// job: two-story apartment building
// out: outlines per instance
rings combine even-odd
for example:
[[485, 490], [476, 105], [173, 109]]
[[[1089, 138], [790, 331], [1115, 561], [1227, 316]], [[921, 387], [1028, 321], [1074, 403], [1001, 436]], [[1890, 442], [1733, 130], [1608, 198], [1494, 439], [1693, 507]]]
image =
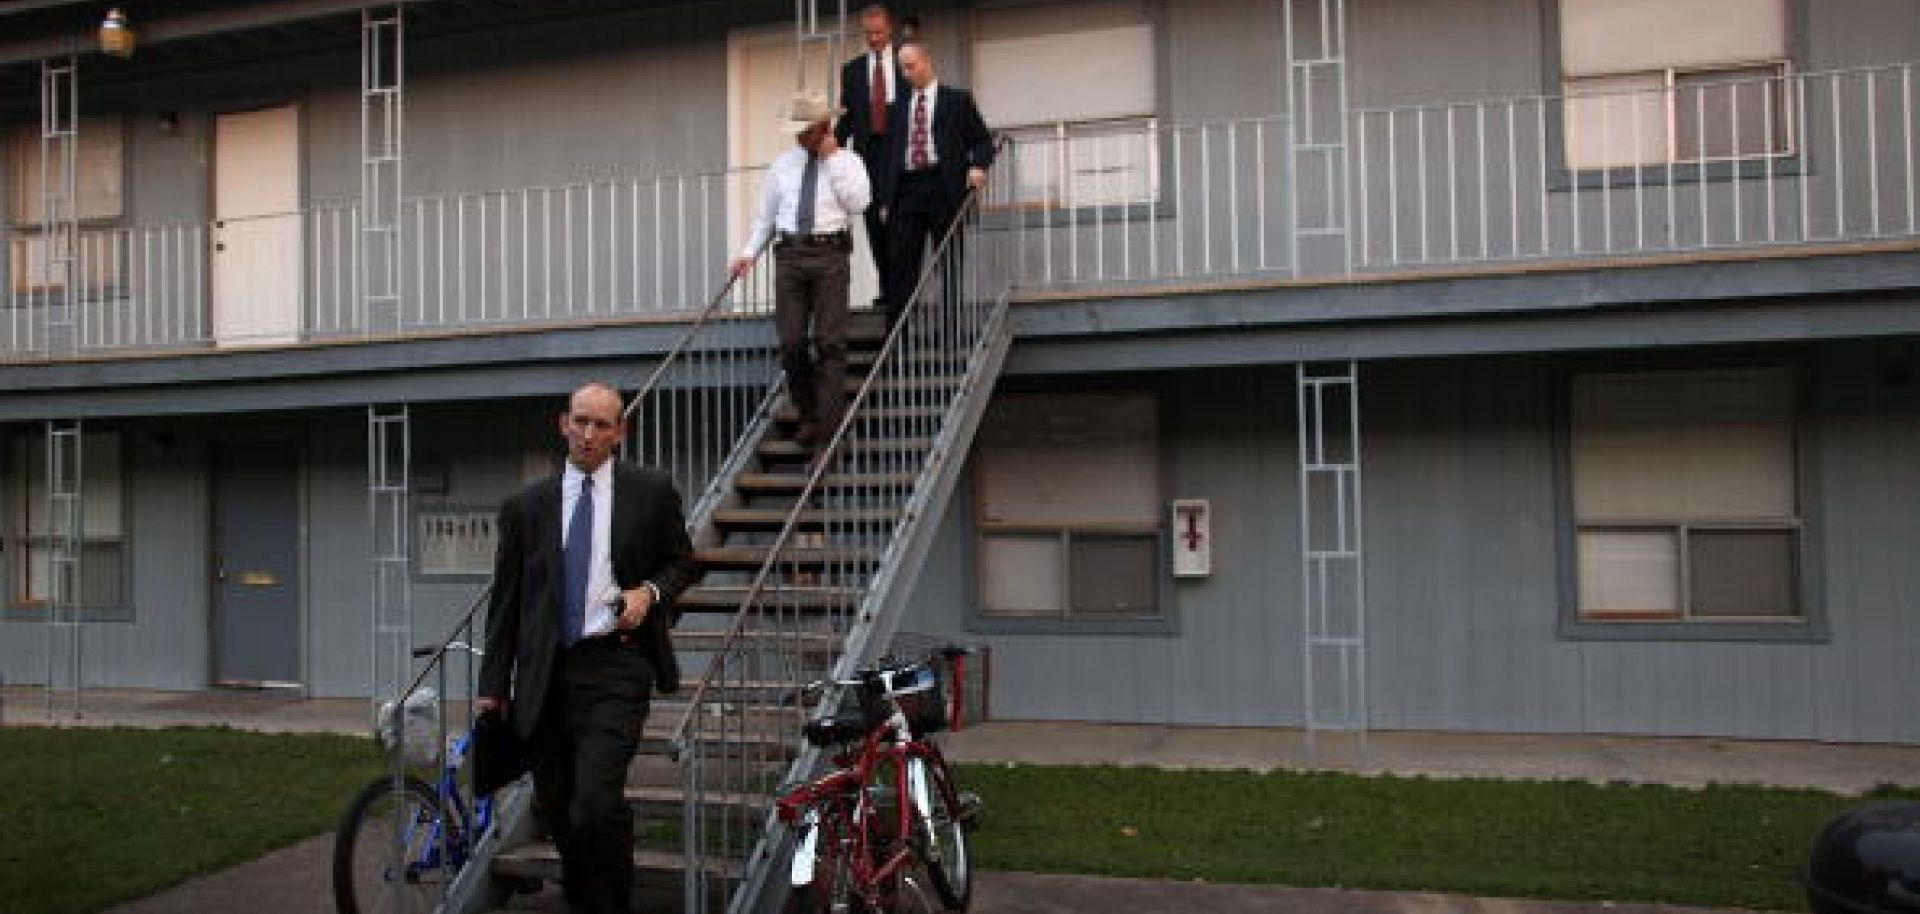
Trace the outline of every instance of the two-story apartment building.
[[[899, 626], [991, 645], [990, 706], [997, 717], [1281, 726], [1669, 734], [1914, 742], [1920, 601], [1920, 192], [1915, 189], [1920, 6], [1899, 0], [984, 0], [913, 5], [943, 78], [973, 88], [990, 123], [1013, 138], [974, 228], [1009, 250], [1011, 344], [954, 482], [925, 520], [938, 529], [909, 569]], [[130, 58], [100, 54], [93, 35], [107, 4], [48, 0], [0, 9], [0, 435], [0, 672], [8, 683], [177, 689], [280, 683], [335, 697], [381, 691], [383, 645], [437, 634], [486, 582], [492, 510], [556, 460], [550, 415], [566, 389], [593, 376], [636, 387], [720, 286], [761, 166], [784, 146], [773, 115], [798, 78], [820, 86], [849, 44], [798, 40], [786, 3], [416, 0], [388, 14], [333, 0], [120, 3], [139, 41]], [[767, 301], [760, 282], [721, 296], [744, 325]]]

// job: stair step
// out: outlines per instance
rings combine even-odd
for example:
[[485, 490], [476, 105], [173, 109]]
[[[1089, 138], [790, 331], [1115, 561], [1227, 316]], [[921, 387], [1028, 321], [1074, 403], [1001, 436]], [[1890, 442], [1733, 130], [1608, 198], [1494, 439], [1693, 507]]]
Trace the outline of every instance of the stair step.
[[[734, 482], [735, 489], [749, 495], [796, 494], [804, 490], [808, 477], [802, 473], [742, 473]], [[868, 489], [903, 488], [912, 484], [916, 478], [912, 473], [829, 473], [822, 477], [822, 486], [840, 489]]]
[[[844, 565], [878, 560], [879, 550], [871, 548], [843, 547], [819, 549], [802, 549], [790, 548], [783, 550], [780, 560], [781, 566], [819, 568], [831, 565]], [[758, 570], [766, 561], [771, 548], [767, 546], [725, 546], [696, 550], [695, 559], [703, 568], [733, 570]]]
[[[624, 792], [628, 803], [638, 808], [654, 812], [678, 811], [682, 809], [685, 792], [681, 787], [638, 787], [628, 786]], [[764, 796], [735, 793], [726, 793], [707, 797], [704, 805], [749, 810], [760, 810], [770, 805], [769, 799]]]
[[[769, 605], [799, 608], [816, 608], [855, 605], [863, 596], [863, 589], [851, 587], [778, 585], [761, 588], [760, 598]], [[679, 608], [736, 609], [746, 597], [749, 590], [748, 586], [703, 585], [684, 590], [674, 604]]]
[[[865, 438], [850, 443], [843, 443], [840, 448], [841, 455], [856, 454], [918, 453], [929, 450], [932, 445], [932, 438], [917, 437], [913, 438]], [[756, 451], [762, 458], [802, 460], [812, 457], [813, 451], [791, 440], [772, 438], [761, 441]]]
[[[930, 406], [888, 406], [884, 407], [869, 407], [860, 412], [860, 417], [889, 421], [908, 419], [936, 418], [944, 414], [944, 409]], [[790, 402], [783, 400], [774, 413], [774, 419], [778, 422], [790, 424], [799, 422], [798, 411]]]
[[[836, 633], [821, 631], [783, 631], [764, 629], [746, 629], [739, 634], [742, 640], [764, 642], [785, 642], [805, 646], [813, 650], [822, 650], [832, 648], [838, 644], [841, 636]], [[689, 630], [675, 629], [673, 640], [677, 648], [691, 650], [717, 650], [725, 644], [729, 632], [722, 630]]]
[[[638, 752], [666, 757], [675, 750], [672, 742], [682, 721], [681, 714], [650, 715], [643, 731]], [[798, 736], [778, 735], [762, 733], [731, 734], [734, 742], [730, 749], [737, 752], [751, 751], [755, 756], [776, 753], [793, 753], [797, 748]], [[689, 680], [684, 687], [691, 690], [693, 681]]]
[[[802, 509], [794, 518], [796, 529], [818, 531], [832, 525], [843, 528], [847, 525], [860, 525], [867, 526], [895, 521], [900, 515], [899, 510], [872, 508], [851, 508], [847, 509]], [[778, 531], [784, 527], [789, 517], [795, 514], [790, 508], [728, 508], [716, 510], [713, 514], [713, 525], [722, 530]]]
[[[558, 852], [550, 841], [529, 842], [494, 857], [493, 872], [500, 876], [557, 880], [562, 877]], [[636, 879], [662, 875], [679, 875], [685, 872], [685, 857], [680, 852], [636, 849], [633, 854], [633, 870]], [[740, 865], [734, 861], [709, 858], [704, 869], [712, 874], [736, 880], [740, 875]]]

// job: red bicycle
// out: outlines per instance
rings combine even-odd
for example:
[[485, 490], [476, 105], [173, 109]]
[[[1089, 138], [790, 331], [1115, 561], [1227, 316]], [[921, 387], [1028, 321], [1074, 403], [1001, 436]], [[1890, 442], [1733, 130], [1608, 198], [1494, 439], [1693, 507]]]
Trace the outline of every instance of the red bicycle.
[[780, 819], [797, 830], [789, 877], [793, 888], [788, 910], [794, 914], [889, 914], [899, 912], [965, 911], [971, 897], [971, 874], [967, 833], [981, 805], [977, 796], [959, 791], [939, 746], [925, 737], [950, 726], [958, 730], [963, 694], [965, 648], [947, 647], [913, 663], [885, 663], [823, 686], [847, 689], [831, 716], [810, 721], [802, 728], [810, 744], [833, 751], [831, 770], [819, 778], [786, 790], [775, 802]]

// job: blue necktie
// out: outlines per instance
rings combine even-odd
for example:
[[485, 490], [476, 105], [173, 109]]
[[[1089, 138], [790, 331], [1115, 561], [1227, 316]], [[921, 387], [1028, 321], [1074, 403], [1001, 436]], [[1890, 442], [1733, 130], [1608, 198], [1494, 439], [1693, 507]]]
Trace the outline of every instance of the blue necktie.
[[594, 510], [591, 483], [592, 477], [583, 474], [574, 508], [569, 521], [564, 548], [563, 633], [563, 645], [570, 646], [581, 639], [583, 633], [585, 601], [591, 565], [593, 517]]
[[817, 156], [809, 154], [807, 162], [803, 169], [796, 213], [796, 233], [803, 235], [812, 234], [814, 225], [817, 177], [820, 161]]

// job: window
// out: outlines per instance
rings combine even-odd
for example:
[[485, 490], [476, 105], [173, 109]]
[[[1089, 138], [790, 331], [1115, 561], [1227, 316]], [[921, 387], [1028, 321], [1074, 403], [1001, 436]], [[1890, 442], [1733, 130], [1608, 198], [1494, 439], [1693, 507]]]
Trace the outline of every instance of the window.
[[1571, 391], [1571, 473], [1577, 530], [1579, 618], [1589, 622], [1802, 621], [1799, 562], [1802, 525], [1798, 507], [1793, 376], [1783, 368], [1583, 375], [1574, 380]]
[[[127, 600], [126, 522], [123, 451], [120, 435], [111, 432], [86, 432], [81, 439], [81, 574], [79, 604], [87, 608], [121, 607]], [[44, 607], [53, 599], [54, 558], [59, 530], [47, 486], [48, 450], [45, 433], [25, 433], [13, 437], [11, 458], [13, 489], [9, 492], [5, 555], [10, 556], [11, 603], [17, 606]]]
[[1567, 160], [1570, 168], [1587, 169], [1724, 161], [1791, 153], [1786, 0], [1560, 0], [1560, 44]]
[[426, 576], [453, 575], [491, 575], [497, 541], [496, 510], [445, 508], [423, 509], [417, 511], [415, 537], [417, 545], [416, 567], [419, 574]]
[[982, 110], [993, 125], [1013, 135], [1017, 202], [1025, 206], [1076, 207], [1139, 202], [1153, 198], [1158, 188], [1158, 154], [1154, 130], [1156, 88], [1152, 29], [1143, 0], [1098, 1], [980, 9], [975, 16], [974, 72]]
[[1161, 522], [1155, 400], [1150, 394], [1004, 395], [990, 405], [978, 445], [976, 507], [980, 546], [977, 563], [983, 614], [999, 617], [1121, 619], [1155, 618], [1161, 615]]
[[[9, 220], [17, 230], [8, 251], [14, 291], [22, 293], [67, 287], [64, 268], [54, 266], [47, 239], [38, 232], [45, 211], [41, 184], [44, 168], [38, 124], [15, 126], [7, 136]], [[81, 220], [111, 220], [123, 216], [123, 164], [124, 126], [119, 115], [81, 118], [76, 158], [77, 217]], [[117, 249], [110, 235], [86, 233], [75, 240], [76, 249], [69, 252], [84, 288], [100, 289], [118, 282], [124, 252]]]
[[[77, 215], [80, 220], [116, 219], [123, 215], [124, 149], [124, 126], [120, 115], [105, 115], [80, 118], [76, 152], [78, 201]], [[14, 126], [10, 136], [9, 147], [11, 222], [18, 227], [29, 228], [38, 226], [43, 218], [41, 130], [37, 124]]]

